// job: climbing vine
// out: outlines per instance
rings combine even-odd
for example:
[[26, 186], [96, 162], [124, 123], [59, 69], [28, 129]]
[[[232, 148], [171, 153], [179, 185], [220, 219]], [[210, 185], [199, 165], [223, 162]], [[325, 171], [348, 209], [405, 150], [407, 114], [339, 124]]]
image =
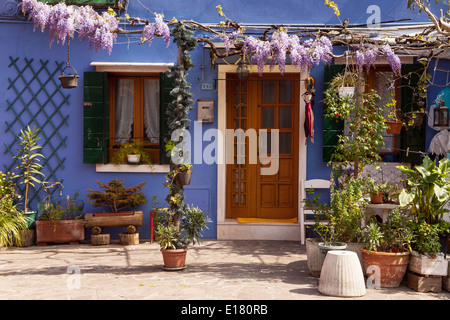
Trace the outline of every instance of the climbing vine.
[[173, 170], [167, 174], [165, 185], [169, 188], [169, 193], [166, 198], [166, 202], [169, 204], [171, 212], [175, 221], [175, 225], [179, 226], [180, 219], [186, 211], [186, 205], [183, 201], [185, 197], [183, 185], [177, 183], [176, 175], [179, 174], [180, 168], [185, 168], [187, 164], [185, 162], [188, 157], [188, 152], [185, 147], [185, 143], [183, 140], [183, 132], [189, 129], [190, 120], [187, 116], [192, 109], [191, 105], [195, 102], [192, 100], [193, 94], [190, 92], [191, 86], [187, 80], [187, 71], [194, 67], [189, 52], [194, 50], [197, 44], [197, 39], [193, 36], [193, 31], [186, 27], [182, 22], [178, 22], [175, 28], [173, 28], [171, 33], [174, 39], [174, 43], [178, 46], [178, 64], [171, 68], [169, 77], [173, 78], [174, 87], [169, 94], [174, 98], [172, 102], [168, 104], [167, 111], [169, 132], [170, 139], [166, 138], [165, 142], [168, 146], [167, 151], [171, 161], [171, 166]]

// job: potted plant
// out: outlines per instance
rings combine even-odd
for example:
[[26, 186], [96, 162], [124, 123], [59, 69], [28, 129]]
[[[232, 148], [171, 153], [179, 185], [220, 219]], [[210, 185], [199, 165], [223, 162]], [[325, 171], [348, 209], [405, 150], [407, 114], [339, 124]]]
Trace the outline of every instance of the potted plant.
[[367, 189], [369, 193], [371, 201], [372, 204], [376, 204], [387, 203], [389, 200], [390, 192], [392, 189], [392, 184], [387, 182], [380, 181], [376, 181], [370, 177], [366, 179], [367, 183]]
[[188, 205], [184, 204], [180, 210], [175, 211], [168, 209], [160, 211], [160, 220], [155, 232], [155, 240], [159, 243], [163, 257], [164, 265], [164, 270], [183, 270], [186, 266], [185, 261], [189, 243], [196, 244], [201, 242], [202, 231], [210, 221], [206, 213], [201, 209], [192, 205]]
[[85, 229], [83, 224], [84, 202], [78, 198], [80, 193], [77, 191], [72, 197], [68, 196], [64, 197], [62, 195], [59, 199], [49, 194], [38, 205], [38, 219], [36, 222], [36, 227], [37, 245], [45, 245], [48, 243], [63, 243], [68, 242], [71, 244], [77, 244], [85, 238]]
[[145, 186], [146, 182], [128, 188], [124, 186], [124, 181], [115, 178], [106, 183], [96, 182], [103, 190], [96, 190], [88, 189], [87, 195], [89, 203], [95, 207], [101, 207], [106, 209], [106, 212], [88, 213], [85, 214], [85, 228], [92, 228], [92, 234], [99, 237], [104, 227], [127, 227], [127, 232], [119, 234], [120, 240], [122, 244], [135, 244], [139, 242], [139, 234], [136, 232], [138, 227], [143, 225], [143, 212], [134, 210], [140, 205], [147, 203], [146, 197], [141, 189]]
[[[450, 175], [450, 161], [445, 158], [440, 160], [438, 165], [427, 156], [423, 160], [422, 164], [410, 169], [405, 166], [397, 166], [401, 171], [407, 174], [406, 182], [407, 186], [402, 191], [399, 196], [399, 204], [409, 209], [412, 218], [411, 223], [411, 227], [415, 235], [413, 243], [413, 248], [420, 255], [427, 255], [429, 260], [435, 260], [437, 253], [444, 251], [442, 255], [445, 255], [446, 248], [442, 248], [439, 240], [439, 236], [444, 239], [443, 243], [447, 242], [448, 234], [450, 230], [450, 225], [444, 219], [445, 207], [450, 199], [450, 186], [448, 182]], [[418, 255], [414, 255], [412, 265], [424, 262]], [[427, 261], [438, 266], [440, 261]]]
[[190, 182], [192, 171], [191, 172], [192, 164], [185, 164], [178, 166], [175, 171], [177, 182], [180, 185], [188, 185], [191, 183]]
[[350, 70], [345, 69], [343, 73], [340, 73], [335, 76], [330, 84], [330, 88], [337, 91], [339, 98], [344, 99], [353, 99], [355, 94], [355, 88], [358, 82], [358, 77], [357, 73]]
[[[328, 250], [343, 250], [347, 249], [359, 253], [359, 248], [361, 224], [366, 203], [363, 197], [363, 181], [351, 179], [347, 181], [341, 181], [338, 187], [334, 186], [330, 187], [330, 204], [320, 202], [320, 195], [316, 195], [313, 199], [305, 199], [304, 202], [308, 207], [312, 207], [315, 214], [315, 222], [313, 229], [321, 240], [317, 242], [321, 255], [322, 262], [325, 257]], [[310, 265], [317, 265], [317, 261], [311, 261]], [[312, 254], [309, 258], [315, 257]]]
[[22, 245], [21, 236], [23, 231], [28, 229], [29, 223], [27, 219], [17, 207], [15, 185], [13, 181], [14, 175], [0, 172], [0, 247], [11, 245]]
[[19, 179], [19, 185], [25, 185], [24, 196], [24, 204], [23, 213], [30, 222], [29, 227], [33, 226], [36, 216], [36, 211], [30, 210], [29, 205], [30, 191], [30, 187], [35, 188], [35, 184], [43, 182], [38, 178], [46, 176], [41, 171], [43, 166], [38, 162], [45, 157], [40, 152], [41, 146], [37, 144], [39, 130], [35, 128], [31, 129], [28, 125], [25, 130], [21, 130], [19, 137], [19, 143], [20, 147], [17, 151], [20, 153], [13, 158], [17, 160], [18, 165], [15, 169], [18, 173], [15, 178]]
[[397, 102], [393, 97], [393, 95], [391, 95], [391, 100], [387, 103], [386, 104], [387, 113], [386, 126], [387, 124], [386, 133], [388, 134], [392, 134], [397, 135], [401, 133], [401, 129], [403, 125], [403, 122], [399, 120], [397, 112], [397, 106], [396, 108]]
[[111, 161], [115, 164], [127, 164], [125, 163], [133, 164], [137, 164], [141, 163], [146, 164], [151, 166], [152, 162], [149, 155], [145, 150], [144, 146], [139, 142], [135, 142], [133, 143], [125, 143], [121, 144], [119, 149], [114, 155]]
[[366, 244], [361, 249], [364, 268], [368, 275], [371, 275], [371, 271], [375, 271], [374, 276], [376, 280], [375, 286], [379, 282], [379, 286], [383, 288], [398, 287], [400, 284], [406, 272], [409, 261], [411, 248], [410, 245], [413, 235], [412, 231], [408, 227], [408, 221], [406, 216], [397, 208], [390, 212], [386, 223], [379, 223], [375, 221], [371, 221], [362, 231], [362, 235], [363, 239]]

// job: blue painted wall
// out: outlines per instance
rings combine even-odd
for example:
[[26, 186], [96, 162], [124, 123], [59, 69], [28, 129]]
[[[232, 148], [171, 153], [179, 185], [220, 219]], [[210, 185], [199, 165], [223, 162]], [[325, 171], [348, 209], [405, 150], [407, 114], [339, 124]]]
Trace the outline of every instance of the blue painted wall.
[[[126, 12], [131, 16], [147, 17], [151, 19], [154, 15], [146, 10], [147, 6], [152, 12], [163, 13], [167, 19], [175, 18], [210, 23], [216, 23], [223, 19], [216, 12], [216, 5], [221, 4], [226, 15], [231, 19], [239, 22], [265, 24], [339, 24], [332, 10], [322, 5], [322, 1], [309, 1], [279, 0], [275, 6], [272, 1], [250, 0], [245, 1], [231, 0], [218, 1], [204, 0], [140, 1], [143, 5], [136, 1], [131, 0]], [[61, 134], [68, 136], [67, 146], [60, 151], [61, 157], [66, 158], [64, 168], [58, 171], [58, 177], [64, 181], [64, 194], [72, 194], [78, 189], [86, 203], [85, 212], [95, 211], [87, 202], [85, 195], [88, 188], [98, 189], [96, 181], [106, 182], [115, 177], [125, 180], [125, 184], [129, 186], [147, 181], [144, 191], [149, 203], [153, 196], [157, 196], [157, 201], [162, 205], [167, 194], [167, 190], [163, 185], [165, 174], [139, 174], [95, 173], [95, 165], [82, 164], [82, 140], [83, 90], [81, 85], [66, 92], [70, 94], [69, 105], [63, 106], [63, 113], [69, 116], [68, 125], [61, 128]], [[33, 58], [34, 60], [65, 61], [67, 57], [67, 47], [54, 43], [50, 49], [48, 32], [33, 31], [33, 25], [29, 22], [0, 19], [0, 111], [0, 168], [11, 162], [10, 157], [3, 154], [4, 143], [8, 143], [14, 138], [6, 132], [6, 122], [11, 122], [14, 116], [11, 112], [7, 112], [7, 100], [13, 99], [14, 93], [8, 87], [8, 78], [15, 77], [15, 71], [9, 67], [10, 56], [20, 58]], [[166, 49], [162, 40], [156, 39], [151, 46], [137, 44], [139, 37], [119, 36], [110, 56], [105, 52], [90, 52], [87, 42], [82, 43], [78, 39], [71, 41], [71, 62], [80, 76], [79, 82], [83, 84], [83, 71], [94, 70], [89, 64], [94, 61], [176, 63], [177, 49], [173, 44]], [[216, 239], [217, 183], [216, 165], [196, 164], [193, 168], [193, 175], [190, 186], [186, 187], [186, 202], [202, 207], [213, 220], [205, 234], [205, 238]], [[425, 15], [406, 10], [406, 0], [398, 1], [385, 0], [379, 1], [360, 1], [337, 1], [341, 10], [341, 20], [350, 17], [352, 24], [365, 24], [371, 12], [367, 13], [367, 8], [373, 4], [380, 6], [381, 21], [410, 18], [414, 21], [428, 21]], [[324, 65], [313, 68], [311, 75], [315, 78], [317, 92], [314, 110], [317, 121], [315, 128], [316, 136], [315, 143], [308, 142], [308, 178], [329, 178], [329, 168], [316, 158], [322, 159], [322, 106], [323, 72]], [[195, 101], [199, 99], [214, 99], [217, 107], [217, 93], [213, 90], [202, 90], [201, 83], [213, 83], [217, 76], [217, 70], [210, 65], [209, 52], [199, 46], [192, 54], [195, 68], [190, 71], [188, 79], [192, 86]], [[150, 235], [149, 228], [149, 220], [150, 204], [140, 207], [144, 212], [144, 226], [139, 230], [141, 238], [148, 239]], [[203, 132], [210, 128], [217, 128], [217, 123], [203, 124]], [[431, 100], [437, 96], [438, 88], [430, 88]], [[446, 68], [450, 67], [448, 61], [440, 61], [439, 66]], [[431, 139], [433, 132], [427, 130], [427, 145]], [[196, 118], [196, 108], [189, 116], [193, 122]], [[439, 74], [439, 81], [445, 82], [444, 76]], [[117, 235], [117, 231], [111, 230], [113, 237]], [[203, 141], [203, 148], [210, 143]], [[192, 126], [191, 135], [195, 134]], [[435, 13], [437, 7], [433, 5]]]

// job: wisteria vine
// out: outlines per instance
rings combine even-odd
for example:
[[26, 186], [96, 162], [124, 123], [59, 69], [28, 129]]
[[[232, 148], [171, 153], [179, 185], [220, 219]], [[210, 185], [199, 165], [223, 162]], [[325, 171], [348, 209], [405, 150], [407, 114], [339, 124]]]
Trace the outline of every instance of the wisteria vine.
[[[117, 18], [113, 10], [99, 14], [91, 6], [84, 6], [76, 7], [60, 3], [52, 5], [35, 0], [22, 0], [22, 12], [29, 12], [29, 16], [33, 21], [35, 30], [40, 29], [43, 33], [48, 27], [51, 45], [54, 41], [64, 44], [68, 38], [73, 38], [76, 31], [80, 40], [88, 40], [91, 50], [106, 50], [110, 55], [119, 31], [119, 22], [121, 18]], [[303, 71], [310, 72], [313, 67], [323, 63], [330, 63], [333, 56], [333, 46], [329, 38], [322, 36], [303, 41], [296, 35], [289, 35], [286, 28], [278, 28], [268, 40], [249, 36], [244, 37], [242, 29], [214, 34], [211, 39], [221, 38], [224, 43], [226, 52], [230, 52], [232, 45], [243, 42], [242, 53], [250, 57], [251, 63], [257, 65], [258, 74], [262, 75], [265, 65], [269, 64], [272, 69], [277, 64], [281, 74], [285, 73], [286, 58], [289, 54], [291, 64], [300, 67]], [[380, 55], [384, 55], [398, 77], [401, 73], [401, 63], [399, 58], [393, 51], [389, 44], [385, 44], [380, 47], [375, 45], [365, 46], [359, 46], [354, 52], [357, 65], [361, 68], [370, 68]], [[141, 42], [151, 45], [154, 39], [159, 37], [164, 39], [166, 47], [170, 46], [171, 34], [169, 23], [165, 22], [162, 14], [156, 14], [154, 23], [147, 22], [141, 32]]]

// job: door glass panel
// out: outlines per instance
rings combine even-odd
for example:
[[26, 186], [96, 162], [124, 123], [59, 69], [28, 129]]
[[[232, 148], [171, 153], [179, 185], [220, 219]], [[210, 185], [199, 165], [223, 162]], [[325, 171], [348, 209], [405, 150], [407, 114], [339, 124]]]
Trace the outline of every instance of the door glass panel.
[[279, 83], [280, 93], [279, 102], [283, 103], [287, 103], [292, 102], [292, 97], [293, 81], [291, 80], [289, 81], [280, 81]]
[[292, 128], [292, 108], [290, 107], [283, 107], [279, 109], [279, 128]]
[[292, 152], [292, 133], [279, 133], [279, 153], [282, 154], [291, 154]]
[[262, 107], [262, 111], [261, 128], [274, 128], [275, 122], [275, 108], [271, 107]]
[[262, 84], [262, 102], [275, 102], [275, 86], [276, 82], [274, 81], [263, 81]]

